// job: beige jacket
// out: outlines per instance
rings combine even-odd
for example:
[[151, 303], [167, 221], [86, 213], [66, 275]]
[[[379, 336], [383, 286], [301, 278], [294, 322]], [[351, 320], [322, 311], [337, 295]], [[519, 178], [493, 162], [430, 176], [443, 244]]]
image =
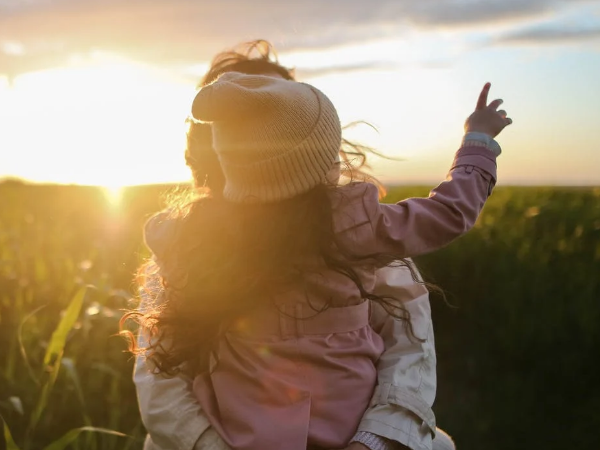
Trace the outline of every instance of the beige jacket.
[[[378, 386], [374, 393], [370, 408], [365, 412], [358, 431], [365, 431], [403, 444], [414, 450], [432, 450], [432, 437], [436, 434], [435, 417], [431, 409], [435, 397], [436, 385], [436, 359], [428, 291], [423, 285], [414, 282], [408, 268], [381, 268], [377, 273], [376, 295], [391, 295], [401, 301], [411, 314], [415, 335], [426, 340], [422, 342], [410, 340], [402, 322], [390, 317], [379, 305], [373, 304], [371, 324], [384, 340], [385, 350], [378, 363]], [[142, 420], [148, 433], [144, 450], [226, 450], [227, 447], [212, 429], [191, 390], [192, 380], [182, 375], [172, 378], [165, 378], [151, 373], [150, 362], [137, 357], [133, 376], [137, 391]], [[443, 434], [436, 441], [436, 448], [453, 449], [452, 441]], [[140, 345], [145, 345], [144, 337], [140, 336]]]

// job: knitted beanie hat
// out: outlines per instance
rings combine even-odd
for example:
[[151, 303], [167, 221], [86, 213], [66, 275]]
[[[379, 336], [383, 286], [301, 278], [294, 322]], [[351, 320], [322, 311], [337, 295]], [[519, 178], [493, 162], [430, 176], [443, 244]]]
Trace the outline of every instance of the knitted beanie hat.
[[195, 119], [205, 122], [212, 122], [213, 146], [219, 158], [226, 180], [223, 194], [226, 199], [238, 202], [271, 202], [290, 198], [309, 190], [325, 180], [326, 175], [336, 162], [341, 143], [341, 127], [337, 113], [332, 103], [322, 92], [307, 84], [266, 76], [228, 72], [198, 92], [192, 106], [192, 114]]

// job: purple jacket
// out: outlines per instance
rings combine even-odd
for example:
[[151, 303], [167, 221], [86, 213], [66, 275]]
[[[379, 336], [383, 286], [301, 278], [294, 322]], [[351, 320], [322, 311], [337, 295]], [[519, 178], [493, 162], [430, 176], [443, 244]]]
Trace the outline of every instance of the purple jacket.
[[[286, 450], [304, 450], [308, 448], [344, 448], [353, 435], [371, 399], [377, 378], [376, 363], [383, 350], [382, 340], [369, 326], [369, 308], [353, 282], [346, 277], [324, 268], [320, 273], [309, 275], [293, 289], [276, 300], [278, 308], [268, 307], [253, 312], [232, 326], [218, 344], [219, 361], [213, 365], [212, 371], [198, 376], [194, 382], [194, 392], [213, 426], [230, 447], [240, 450], [279, 448], [284, 441]], [[459, 150], [446, 180], [431, 192], [428, 198], [413, 198], [394, 204], [379, 204], [377, 188], [367, 183], [355, 183], [332, 191], [335, 233], [339, 243], [354, 254], [392, 253], [400, 257], [413, 257], [441, 248], [470, 229], [474, 224], [496, 181], [496, 156], [485, 147], [464, 147]], [[362, 263], [358, 270], [365, 289], [372, 291], [375, 281], [374, 272], [377, 267]], [[329, 301], [334, 307], [316, 316], [312, 308], [322, 306]]]

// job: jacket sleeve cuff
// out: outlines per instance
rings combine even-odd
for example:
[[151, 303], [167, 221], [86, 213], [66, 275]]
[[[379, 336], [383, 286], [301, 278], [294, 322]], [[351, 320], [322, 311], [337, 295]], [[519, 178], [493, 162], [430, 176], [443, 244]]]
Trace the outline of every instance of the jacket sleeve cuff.
[[[378, 413], [372, 418], [363, 418], [358, 428], [358, 432], [368, 432], [387, 439], [405, 447], [398, 447], [402, 449], [419, 450], [432, 450], [432, 435], [428, 427], [423, 426], [417, 418], [410, 412], [401, 408], [389, 405], [384, 407], [376, 407]], [[378, 419], [377, 417], [384, 417], [383, 421]]]
[[497, 174], [496, 155], [491, 151], [485, 147], [470, 145], [472, 146], [464, 146], [460, 148], [456, 154], [451, 170], [463, 166], [473, 166], [487, 173], [491, 178], [495, 185], [497, 178]]
[[366, 446], [371, 450], [401, 450], [407, 448], [399, 443], [377, 435], [372, 433], [363, 431], [358, 431], [355, 435], [351, 441], [352, 442], [358, 442]]
[[366, 412], [358, 428], [358, 432], [367, 432], [406, 446], [398, 448], [407, 448], [413, 450], [432, 450], [432, 441], [435, 435], [436, 428], [435, 423], [435, 417], [429, 406], [418, 400], [417, 396], [409, 395], [400, 395], [403, 389], [395, 387], [391, 389], [389, 395], [382, 393], [377, 387], [371, 406]]
[[481, 146], [486, 148], [493, 152], [498, 157], [501, 153], [501, 148], [497, 141], [494, 140], [491, 136], [484, 133], [478, 132], [467, 132], [463, 138], [462, 146]]

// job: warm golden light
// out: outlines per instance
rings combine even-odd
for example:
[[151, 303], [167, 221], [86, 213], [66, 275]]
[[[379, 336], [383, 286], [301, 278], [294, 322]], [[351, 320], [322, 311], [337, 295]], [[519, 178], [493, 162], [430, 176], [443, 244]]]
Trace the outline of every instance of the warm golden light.
[[[502, 182], [536, 184], [592, 184], [598, 181], [598, 166], [587, 162], [595, 160], [593, 138], [596, 128], [592, 101], [581, 103], [578, 98], [597, 95], [596, 91], [585, 91], [585, 83], [571, 84], [565, 74], [556, 86], [557, 97], [557, 105], [569, 114], [556, 114], [544, 104], [548, 89], [535, 78], [534, 63], [525, 62], [519, 67], [524, 81], [516, 82], [511, 71], [495, 71], [496, 61], [481, 57], [447, 66], [420, 66], [416, 60], [431, 47], [427, 40], [418, 44], [409, 40], [397, 40], [282, 55], [282, 63], [307, 68], [298, 72], [299, 77], [324, 91], [336, 105], [343, 124], [363, 119], [378, 128], [379, 135], [364, 127], [351, 131], [349, 136], [403, 162], [399, 163], [375, 159], [372, 163], [375, 173], [389, 183], [433, 183], [444, 177], [462, 135], [463, 122], [472, 110], [477, 92], [485, 81], [493, 80], [492, 95], [502, 95], [516, 123], [498, 138], [506, 150], [502, 156]], [[34, 181], [113, 186], [186, 181], [191, 177], [184, 163], [185, 122], [200, 74], [207, 66], [200, 61], [177, 69], [141, 63], [104, 53], [96, 53], [59, 68], [27, 73], [10, 80], [0, 77], [0, 176], [15, 176]], [[530, 171], [532, 161], [542, 164], [543, 171]], [[451, 45], [442, 54], [442, 60], [453, 55], [454, 49]], [[510, 57], [507, 53], [499, 53], [499, 61]], [[578, 75], [593, 78], [591, 70]], [[572, 66], [562, 66], [563, 71], [571, 70]], [[567, 155], [565, 147], [575, 150]], [[378, 64], [388, 58], [388, 64]]]
[[[176, 154], [183, 152], [184, 122], [193, 88], [171, 79], [158, 70], [128, 61], [103, 56], [94, 61], [19, 76], [10, 84], [0, 85], [0, 120], [11, 125], [0, 134], [0, 148], [10, 149], [10, 156], [7, 160], [8, 168], [27, 179], [65, 183], [96, 184], [110, 186], [117, 186], [182, 179], [188, 176], [182, 161]], [[176, 164], [161, 159], [170, 159]]]
[[123, 186], [114, 185], [110, 186], [103, 186], [104, 193], [109, 204], [114, 207], [118, 207], [120, 205], [123, 195], [125, 187]]

